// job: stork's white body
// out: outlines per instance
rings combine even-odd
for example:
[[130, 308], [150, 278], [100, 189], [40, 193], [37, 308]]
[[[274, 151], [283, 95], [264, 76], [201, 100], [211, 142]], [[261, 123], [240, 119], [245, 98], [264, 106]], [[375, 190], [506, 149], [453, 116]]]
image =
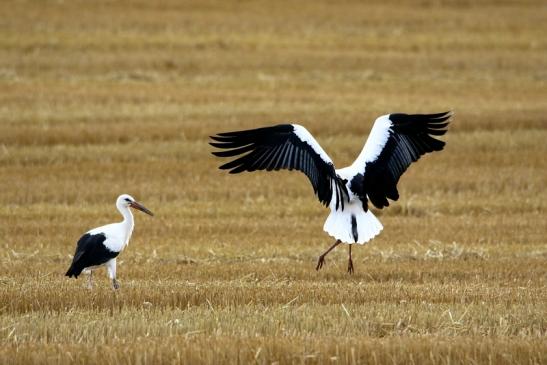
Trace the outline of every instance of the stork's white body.
[[[333, 195], [329, 205], [331, 211], [325, 222], [323, 229], [331, 236], [344, 243], [350, 244], [354, 243], [363, 244], [369, 241], [381, 232], [383, 225], [370, 210], [364, 211], [362, 200], [351, 191], [350, 186], [351, 181], [358, 173], [366, 173], [364, 167], [367, 161], [375, 161], [384, 147], [390, 134], [389, 129], [392, 124], [387, 114], [376, 119], [365, 145], [355, 161], [349, 166], [335, 170], [337, 175], [342, 179], [347, 181], [346, 186], [348, 195], [343, 197], [344, 201], [344, 207], [337, 206], [336, 201], [337, 197]], [[295, 125], [295, 133], [314, 150], [318, 151], [322, 159], [327, 162], [332, 163], [331, 159], [308, 131], [300, 125]]]
[[323, 230], [336, 239], [344, 243], [349, 244], [357, 243], [362, 244], [366, 243], [379, 234], [384, 227], [371, 210], [365, 211], [363, 208], [363, 203], [359, 198], [354, 196], [347, 201], [344, 205], [344, 209], [336, 209], [334, 200], [328, 205], [331, 211], [324, 224]]

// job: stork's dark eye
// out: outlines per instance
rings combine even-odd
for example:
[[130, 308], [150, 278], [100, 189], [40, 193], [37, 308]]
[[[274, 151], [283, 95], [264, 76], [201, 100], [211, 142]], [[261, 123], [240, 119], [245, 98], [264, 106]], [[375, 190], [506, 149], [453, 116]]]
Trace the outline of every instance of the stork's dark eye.
[[126, 203], [127, 202], [131, 202], [132, 201], [128, 198], [125, 198]]

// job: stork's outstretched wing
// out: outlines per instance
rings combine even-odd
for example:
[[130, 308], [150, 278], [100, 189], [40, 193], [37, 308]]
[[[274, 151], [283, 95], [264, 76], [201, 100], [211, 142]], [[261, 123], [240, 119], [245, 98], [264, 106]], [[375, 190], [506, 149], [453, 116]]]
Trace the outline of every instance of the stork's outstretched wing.
[[446, 143], [433, 137], [444, 135], [451, 116], [450, 112], [435, 114], [389, 114], [377, 118], [365, 145], [360, 155], [350, 168], [356, 173], [350, 184], [350, 190], [360, 197], [366, 210], [367, 208], [367, 198], [378, 208], [389, 206], [388, 198], [395, 201], [400, 197], [396, 187], [399, 179], [412, 162], [416, 161], [423, 155], [430, 152], [442, 150]]
[[336, 206], [343, 206], [343, 194], [348, 194], [345, 185], [337, 175], [331, 159], [307, 130], [302, 126], [295, 124], [283, 124], [275, 126], [234, 132], [220, 133], [211, 137], [215, 142], [209, 143], [214, 147], [226, 150], [213, 152], [214, 156], [225, 157], [237, 157], [237, 158], [221, 166], [220, 169], [228, 169], [232, 173], [239, 173], [244, 171], [294, 169], [301, 171], [307, 175], [319, 200], [325, 205], [329, 205], [334, 193], [336, 197]]

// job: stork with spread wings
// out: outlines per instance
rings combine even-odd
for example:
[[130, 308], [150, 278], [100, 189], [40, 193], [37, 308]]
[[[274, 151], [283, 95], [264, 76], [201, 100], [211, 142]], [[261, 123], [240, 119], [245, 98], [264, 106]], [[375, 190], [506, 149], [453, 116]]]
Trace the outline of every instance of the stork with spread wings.
[[335, 170], [334, 163], [314, 138], [303, 126], [296, 124], [285, 124], [249, 130], [221, 133], [211, 137], [211, 145], [222, 150], [213, 152], [217, 157], [235, 157], [235, 159], [219, 167], [233, 173], [239, 173], [243, 171], [293, 169], [303, 172], [309, 179], [320, 202], [330, 208], [331, 212], [324, 225], [324, 230], [336, 240], [334, 244], [320, 256], [316, 267], [317, 271], [324, 265], [326, 255], [340, 243], [349, 244], [348, 272], [353, 274], [353, 265], [351, 253], [352, 243], [364, 244], [380, 233], [384, 227], [369, 209], [369, 203], [380, 209], [389, 206], [389, 199], [395, 201], [399, 198], [397, 184], [401, 176], [411, 164], [427, 153], [442, 150], [446, 143], [434, 137], [446, 134], [451, 112], [434, 114], [389, 114], [377, 118], [363, 149], [351, 166]]

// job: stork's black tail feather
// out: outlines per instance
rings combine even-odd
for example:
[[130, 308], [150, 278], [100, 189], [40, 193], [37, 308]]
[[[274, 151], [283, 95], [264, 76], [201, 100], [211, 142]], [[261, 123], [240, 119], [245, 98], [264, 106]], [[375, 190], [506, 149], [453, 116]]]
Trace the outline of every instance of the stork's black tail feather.
[[66, 273], [65, 276], [77, 278], [81, 274], [82, 270], [82, 269], [75, 268], [72, 264]]

